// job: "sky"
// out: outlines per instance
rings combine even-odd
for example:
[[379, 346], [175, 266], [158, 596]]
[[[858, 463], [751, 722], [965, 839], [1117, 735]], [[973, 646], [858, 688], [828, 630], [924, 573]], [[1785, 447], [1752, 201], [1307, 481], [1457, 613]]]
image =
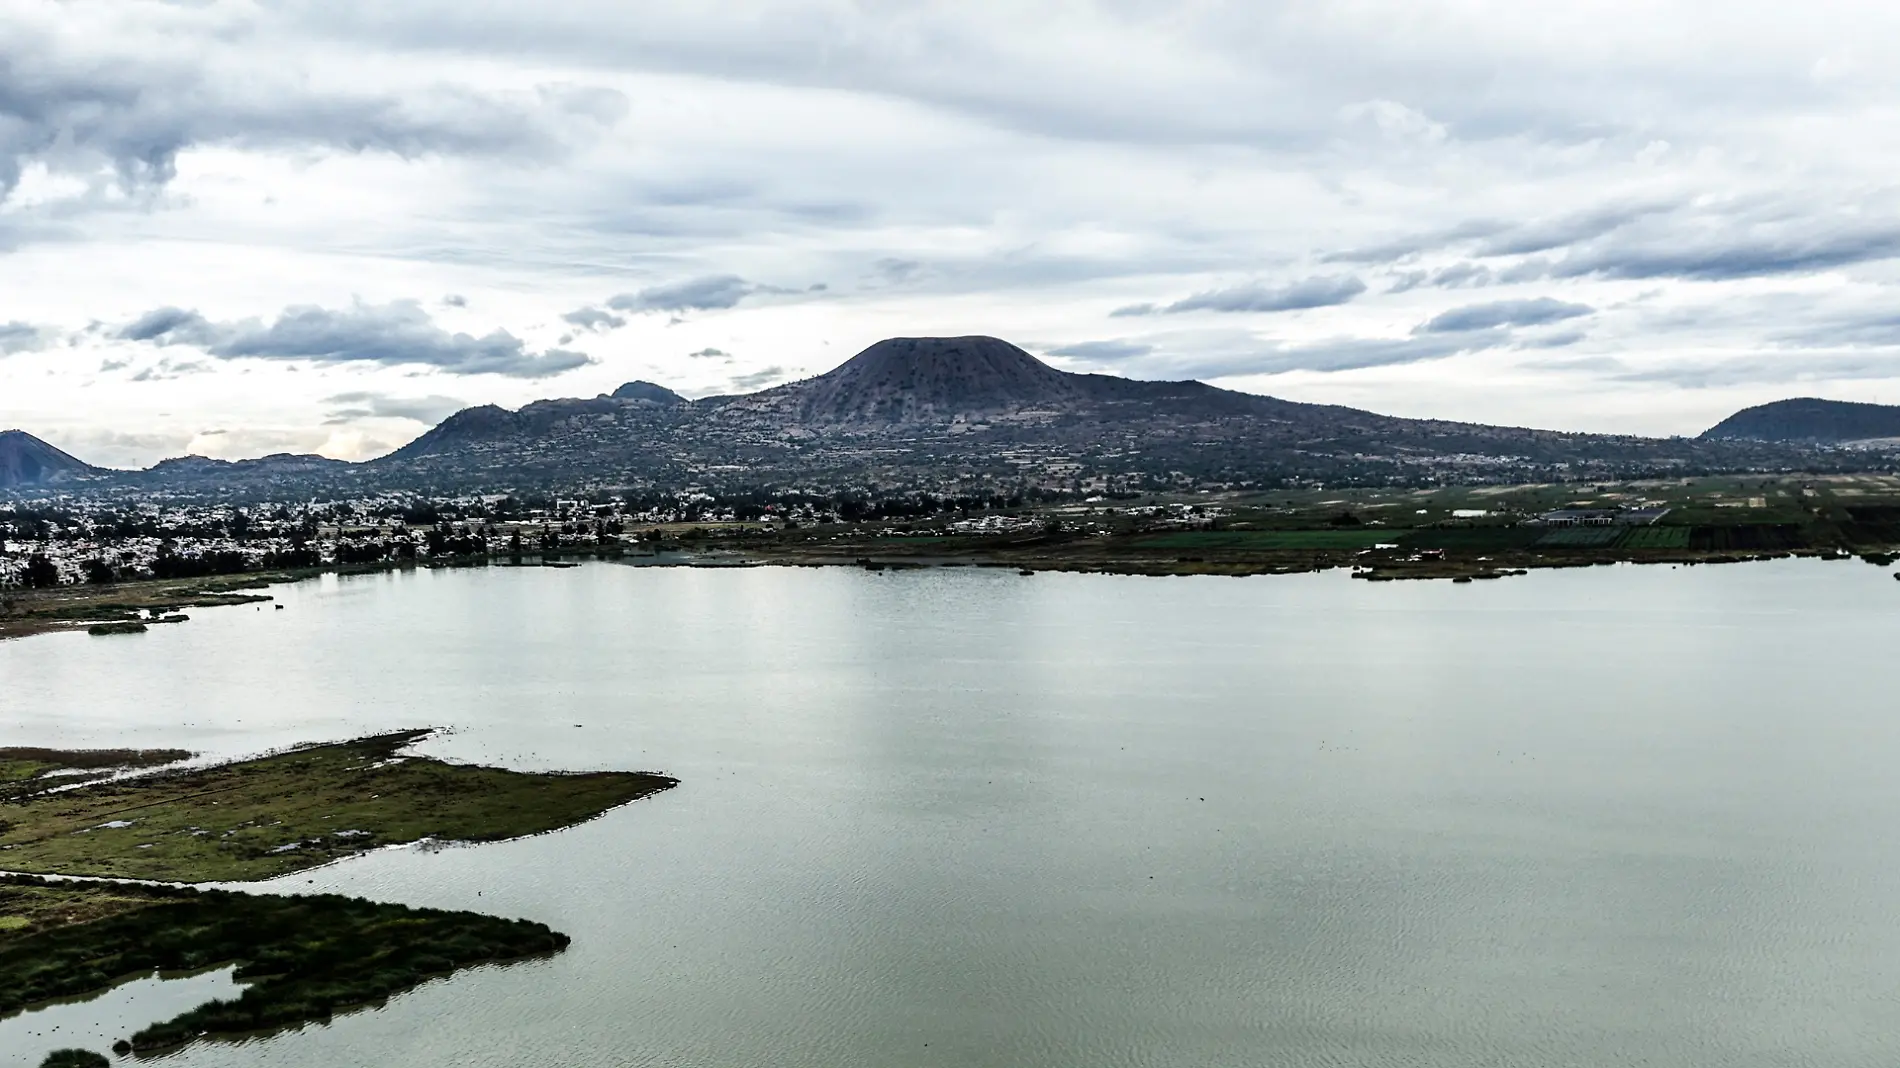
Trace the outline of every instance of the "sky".
[[0, 419], [100, 465], [139, 466], [187, 452], [233, 459], [289, 450], [362, 460], [399, 446], [460, 406], [599, 394], [640, 378], [695, 396], [748, 391], [823, 372], [886, 336], [991, 333], [1069, 370], [1180, 380], [1408, 416], [1618, 433], [1695, 434], [1738, 408], [1794, 395], [1900, 402], [1900, 4], [1677, 2], [1058, 0], [1019, 2], [540, 0], [531, 3], [0, 0]]

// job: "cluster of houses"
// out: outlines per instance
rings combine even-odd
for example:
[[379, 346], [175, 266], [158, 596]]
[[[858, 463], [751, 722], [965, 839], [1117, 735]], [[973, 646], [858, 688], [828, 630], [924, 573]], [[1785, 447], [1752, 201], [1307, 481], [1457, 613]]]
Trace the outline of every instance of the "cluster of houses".
[[1671, 510], [1667, 507], [1656, 505], [1631, 509], [1589, 508], [1561, 509], [1543, 513], [1530, 521], [1535, 524], [1554, 527], [1653, 525]]

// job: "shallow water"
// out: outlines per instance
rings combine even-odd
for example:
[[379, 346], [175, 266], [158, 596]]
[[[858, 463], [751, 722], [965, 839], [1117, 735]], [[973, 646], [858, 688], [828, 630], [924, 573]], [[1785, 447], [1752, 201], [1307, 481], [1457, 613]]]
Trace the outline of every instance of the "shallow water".
[[244, 986], [232, 980], [233, 966], [187, 976], [146, 975], [124, 982], [105, 993], [85, 1001], [48, 1004], [0, 1020], [0, 1064], [38, 1065], [45, 1055], [60, 1049], [79, 1048], [106, 1054], [113, 1042], [129, 1033], [124, 1023], [135, 1018], [143, 1023], [171, 1018], [213, 999], [233, 999], [241, 994]]
[[18, 744], [180, 746], [219, 756], [401, 727], [449, 726], [427, 751], [527, 768], [647, 768], [680, 776], [681, 787], [559, 834], [476, 848], [389, 851], [281, 881], [280, 886], [530, 916], [575, 936], [558, 959], [467, 972], [325, 1026], [233, 1045], [198, 1044], [166, 1060], [168, 1068], [344, 1065], [1067, 1066], [1890, 1065], [1900, 1053], [1900, 715], [1900, 583], [1862, 563], [1783, 562], [1725, 567], [1588, 568], [1468, 585], [1353, 582], [1340, 573], [1239, 580], [836, 569], [496, 569], [327, 579], [277, 590], [287, 610], [199, 610], [189, 624], [115, 639], [63, 634], [0, 644], [0, 740]]

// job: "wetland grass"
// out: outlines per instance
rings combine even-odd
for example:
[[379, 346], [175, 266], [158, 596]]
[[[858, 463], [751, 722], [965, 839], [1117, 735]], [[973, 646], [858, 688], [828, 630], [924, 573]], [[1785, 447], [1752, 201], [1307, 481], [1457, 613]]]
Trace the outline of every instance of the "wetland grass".
[[178, 769], [55, 791], [0, 793], [0, 871], [189, 882], [257, 880], [313, 867], [379, 847], [429, 839], [472, 842], [501, 840], [556, 830], [676, 785], [670, 777], [638, 772], [524, 773], [400, 753], [430, 732], [407, 731], [299, 749], [211, 767]]

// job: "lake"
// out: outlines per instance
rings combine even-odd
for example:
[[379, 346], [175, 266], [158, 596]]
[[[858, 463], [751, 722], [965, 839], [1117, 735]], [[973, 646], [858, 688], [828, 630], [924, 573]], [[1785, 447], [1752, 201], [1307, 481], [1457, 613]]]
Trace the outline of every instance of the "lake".
[[[391, 850], [265, 885], [531, 917], [573, 935], [572, 949], [550, 960], [464, 972], [329, 1024], [236, 1044], [198, 1043], [165, 1060], [167, 1068], [642, 1066], [744, 1068], [1212, 1066], [1887, 1066], [1900, 1054], [1900, 582], [1860, 562], [1785, 561], [1733, 566], [1587, 568], [1475, 584], [1354, 582], [1341, 572], [1265, 578], [1145, 578], [976, 570], [499, 568], [328, 578], [274, 590], [285, 608], [194, 610], [191, 623], [120, 638], [59, 634], [0, 644], [0, 743], [72, 746], [178, 746], [216, 757], [413, 726], [445, 726], [425, 752], [528, 769], [645, 769], [678, 775], [680, 787], [555, 835], [477, 847]], [[38, 1063], [29, 1015], [0, 1023], [0, 1065]]]

